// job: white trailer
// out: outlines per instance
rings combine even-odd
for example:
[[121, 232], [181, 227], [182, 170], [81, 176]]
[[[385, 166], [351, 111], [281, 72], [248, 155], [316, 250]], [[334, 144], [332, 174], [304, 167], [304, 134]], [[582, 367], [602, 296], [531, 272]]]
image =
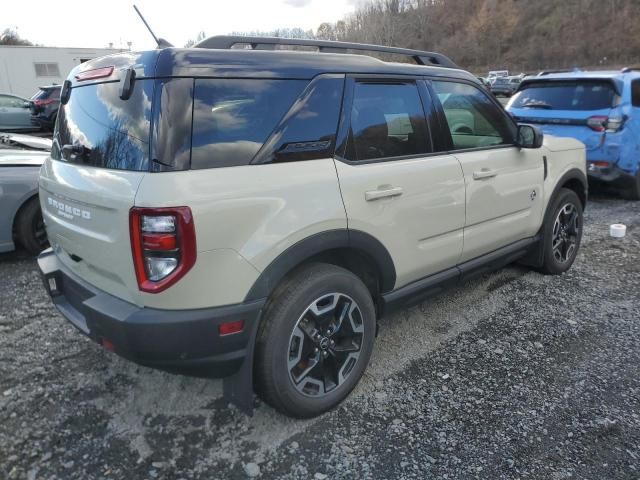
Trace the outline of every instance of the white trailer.
[[123, 51], [119, 49], [101, 48], [71, 48], [24, 46], [4, 46], [0, 47], [0, 93], [9, 93], [29, 99], [37, 92], [39, 87], [44, 85], [61, 84], [66, 78], [72, 68], [90, 59]]

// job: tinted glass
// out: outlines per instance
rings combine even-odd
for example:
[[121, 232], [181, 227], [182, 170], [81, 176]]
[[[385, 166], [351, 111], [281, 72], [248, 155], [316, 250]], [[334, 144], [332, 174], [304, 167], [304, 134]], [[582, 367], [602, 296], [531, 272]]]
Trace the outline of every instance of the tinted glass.
[[344, 77], [319, 77], [312, 82], [295, 102], [284, 118], [280, 126], [271, 136], [256, 160], [261, 163], [306, 160], [329, 157], [333, 155], [333, 151], [343, 91]]
[[153, 171], [186, 170], [190, 165], [191, 132], [192, 124], [193, 89], [194, 80], [190, 78], [175, 78], [166, 80], [158, 80], [154, 93], [154, 99], [153, 126], [151, 146], [151, 165]]
[[520, 108], [554, 110], [569, 110], [573, 111], [609, 109], [614, 106], [618, 98], [613, 86], [609, 82], [577, 81], [561, 81], [556, 82], [541, 82], [527, 84], [518, 92], [510, 104], [510, 108]]
[[300, 94], [308, 82], [298, 80], [230, 79], [199, 79], [195, 81], [191, 168], [196, 169], [249, 164], [265, 141]]
[[493, 103], [489, 97], [476, 87], [466, 84], [451, 82], [441, 82], [433, 81], [433, 87], [442, 106], [452, 138], [454, 148], [461, 149], [487, 147], [513, 143], [514, 135], [514, 127], [503, 110]]
[[0, 95], [0, 107], [11, 108], [23, 108], [25, 101], [21, 99], [16, 97]]
[[[112, 169], [133, 170], [148, 170], [149, 137], [153, 80], [137, 80], [130, 98], [124, 101], [119, 98], [119, 83], [102, 83], [73, 88], [68, 103], [60, 107], [57, 121], [52, 152], [52, 158], [78, 164]], [[64, 145], [76, 148], [63, 150]]]
[[395, 83], [391, 84], [359, 82], [355, 84], [351, 117], [351, 131], [346, 155], [347, 159], [355, 161], [407, 156], [428, 153], [432, 150], [428, 134], [424, 112], [417, 88], [414, 83]]
[[640, 80], [634, 80], [631, 85], [632, 85], [632, 105], [635, 107], [640, 107]]

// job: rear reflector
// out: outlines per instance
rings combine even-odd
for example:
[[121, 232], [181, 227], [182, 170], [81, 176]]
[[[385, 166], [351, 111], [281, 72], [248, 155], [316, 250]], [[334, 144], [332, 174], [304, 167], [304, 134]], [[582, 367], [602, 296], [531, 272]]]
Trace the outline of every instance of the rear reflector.
[[218, 326], [218, 331], [220, 336], [228, 335], [241, 332], [244, 327], [244, 323], [243, 319], [238, 321], [235, 321], [223, 323]]
[[82, 81], [91, 80], [108, 77], [112, 75], [114, 69], [113, 65], [108, 67], [105, 67], [81, 72], [75, 75], [75, 79], [78, 81]]
[[113, 342], [109, 340], [103, 338], [100, 342], [103, 348], [111, 352], [114, 352], [115, 348]]
[[609, 167], [609, 163], [605, 161], [592, 161], [594, 162], [589, 162], [589, 164], [599, 168], [605, 168]]

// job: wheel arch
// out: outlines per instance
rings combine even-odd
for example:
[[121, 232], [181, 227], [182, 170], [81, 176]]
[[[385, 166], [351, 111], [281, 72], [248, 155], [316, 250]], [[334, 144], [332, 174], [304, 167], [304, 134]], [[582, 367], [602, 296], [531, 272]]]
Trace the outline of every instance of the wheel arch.
[[246, 302], [267, 298], [284, 277], [294, 270], [305, 264], [313, 262], [323, 262], [343, 267], [358, 276], [370, 290], [376, 303], [380, 294], [392, 290], [395, 284], [396, 276], [395, 266], [388, 251], [381, 242], [365, 232], [354, 230], [338, 229], [315, 234], [296, 243], [277, 256], [262, 272], [249, 291], [244, 301]]
[[16, 228], [17, 222], [22, 212], [28, 203], [34, 200], [38, 201], [39, 195], [37, 189], [36, 191], [30, 192], [23, 197], [19, 202], [15, 202], [19, 205], [14, 211], [13, 218], [11, 222], [11, 232], [15, 235]]
[[583, 211], [586, 207], [588, 196], [588, 181], [585, 174], [580, 170], [576, 168], [573, 168], [563, 174], [557, 182], [552, 193], [549, 198], [549, 202], [547, 208], [558, 193], [563, 187], [574, 191], [580, 200], [581, 200]]

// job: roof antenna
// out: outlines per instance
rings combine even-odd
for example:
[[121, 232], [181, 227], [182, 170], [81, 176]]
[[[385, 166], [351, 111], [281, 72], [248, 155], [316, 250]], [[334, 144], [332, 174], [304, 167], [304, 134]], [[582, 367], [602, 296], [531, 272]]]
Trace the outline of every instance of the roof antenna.
[[136, 5], [134, 3], [133, 7], [150, 33], [154, 39], [156, 43], [158, 48], [167, 48], [174, 46], [165, 39], [156, 37], [156, 36]]

